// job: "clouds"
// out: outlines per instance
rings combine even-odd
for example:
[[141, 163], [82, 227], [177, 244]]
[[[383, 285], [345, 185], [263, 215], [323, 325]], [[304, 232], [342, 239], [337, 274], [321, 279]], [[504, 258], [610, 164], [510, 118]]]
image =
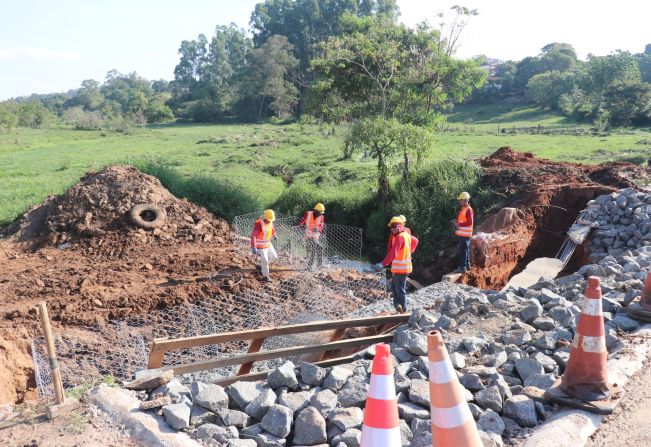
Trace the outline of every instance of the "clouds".
[[42, 61], [70, 61], [76, 59], [76, 54], [73, 52], [65, 50], [55, 50], [46, 48], [32, 47], [15, 47], [11, 48], [0, 48], [0, 61], [19, 61], [23, 60]]

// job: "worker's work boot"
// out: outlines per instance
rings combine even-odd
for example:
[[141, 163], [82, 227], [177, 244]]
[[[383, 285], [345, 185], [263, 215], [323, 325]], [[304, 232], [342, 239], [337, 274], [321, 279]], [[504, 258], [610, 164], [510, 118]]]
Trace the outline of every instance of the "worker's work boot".
[[403, 313], [404, 311], [403, 307], [401, 305], [397, 305], [396, 308], [396, 312], [399, 313]]
[[268, 283], [270, 283], [274, 281], [268, 276], [264, 276], [262, 279], [263, 282]]
[[470, 270], [463, 267], [458, 267], [451, 273], [464, 273]]

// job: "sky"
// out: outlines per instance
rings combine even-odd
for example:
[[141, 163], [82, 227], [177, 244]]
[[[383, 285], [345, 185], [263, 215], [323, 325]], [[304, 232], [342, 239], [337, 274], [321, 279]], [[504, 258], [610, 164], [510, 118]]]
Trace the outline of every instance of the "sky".
[[[0, 13], [0, 100], [35, 93], [61, 92], [78, 87], [84, 79], [102, 80], [111, 68], [126, 73], [134, 71], [149, 79], [172, 79], [174, 67], [178, 61], [177, 50], [182, 40], [193, 39], [200, 33], [211, 36], [216, 25], [234, 23], [248, 30], [251, 11], [259, 0], [95, 0], [4, 0]], [[496, 58], [517, 60], [538, 53], [541, 47], [550, 42], [565, 42], [573, 44], [582, 59], [589, 53], [603, 55], [618, 49], [642, 52], [646, 43], [651, 43], [651, 0], [548, 0], [544, 1], [516, 0], [398, 0], [402, 21], [410, 26], [427, 19], [432, 24], [438, 24], [437, 14], [456, 4], [478, 9], [479, 16], [472, 18], [462, 36], [457, 55], [463, 58], [481, 54]]]

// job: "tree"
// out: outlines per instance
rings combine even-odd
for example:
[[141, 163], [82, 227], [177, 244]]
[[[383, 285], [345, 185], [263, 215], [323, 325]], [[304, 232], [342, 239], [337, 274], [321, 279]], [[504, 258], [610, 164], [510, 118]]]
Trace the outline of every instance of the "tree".
[[614, 125], [628, 126], [633, 125], [645, 125], [651, 123], [651, 84], [633, 80], [616, 81], [608, 88], [604, 94], [604, 108], [609, 112], [610, 122]]
[[233, 106], [238, 100], [239, 83], [247, 64], [247, 59], [252, 43], [243, 30], [238, 28], [233, 23], [228, 26], [217, 26], [210, 43], [204, 35], [200, 35], [196, 41], [183, 41], [179, 50], [181, 58], [175, 69], [175, 79], [171, 84], [173, 95], [172, 105], [182, 116], [191, 117], [196, 121], [216, 121], [231, 113]]
[[573, 89], [575, 82], [576, 75], [572, 72], [548, 71], [532, 76], [527, 85], [526, 93], [527, 97], [530, 101], [543, 108], [558, 109], [559, 105], [559, 99], [562, 95], [570, 93]]
[[291, 115], [292, 109], [297, 100], [298, 91], [288, 77], [288, 73], [297, 66], [299, 62], [292, 54], [292, 46], [285, 36], [274, 35], [269, 37], [261, 47], [252, 50], [249, 57], [250, 63], [243, 80], [241, 89], [242, 97], [250, 104], [253, 117], [258, 121], [270, 111], [279, 117], [285, 118]]
[[17, 106], [16, 102], [12, 100], [7, 100], [9, 101], [0, 102], [0, 129], [7, 133], [11, 132], [18, 124], [18, 119]]
[[413, 149], [420, 156], [431, 144], [431, 136], [426, 129], [414, 125], [401, 123], [395, 118], [386, 119], [381, 117], [371, 117], [362, 119], [354, 124], [346, 138], [346, 144], [350, 149], [352, 154], [360, 149], [377, 160], [378, 182], [378, 190], [381, 201], [387, 199], [390, 193], [389, 174], [389, 161], [393, 156], [402, 151], [405, 158], [403, 177], [407, 178], [410, 174], [409, 167], [409, 149]]
[[293, 54], [299, 61], [298, 65], [289, 74], [300, 95], [298, 111], [302, 112], [306, 92], [312, 82], [312, 76], [309, 70], [311, 61], [317, 53], [317, 45], [330, 37], [341, 34], [340, 19], [346, 13], [361, 16], [381, 16], [394, 21], [399, 13], [398, 7], [395, 0], [266, 0], [257, 4], [251, 16], [250, 24], [253, 31], [253, 41], [256, 47], [260, 47], [271, 35], [281, 35], [286, 37], [293, 49]]
[[65, 103], [65, 107], [81, 106], [86, 110], [94, 111], [99, 109], [105, 99], [100, 91], [100, 84], [97, 80], [87, 79], [82, 82], [80, 89], [78, 89], [76, 94], [69, 100]]
[[380, 16], [360, 18], [347, 14], [341, 19], [342, 35], [329, 38], [320, 45], [321, 54], [311, 62], [314, 70], [319, 76], [313, 87], [314, 99], [311, 107], [315, 115], [329, 121], [348, 121], [354, 123], [345, 141], [344, 156], [349, 157], [360, 148], [378, 160], [378, 190], [381, 198], [389, 197], [390, 189], [388, 177], [390, 159], [402, 150], [404, 163], [402, 176], [409, 177], [411, 163], [410, 152], [422, 153], [432, 142], [427, 130], [418, 126], [434, 122], [449, 105], [466, 97], [474, 86], [481, 85], [486, 76], [475, 61], [458, 61], [448, 53], [448, 42], [440, 38], [440, 32], [422, 24], [413, 29]]

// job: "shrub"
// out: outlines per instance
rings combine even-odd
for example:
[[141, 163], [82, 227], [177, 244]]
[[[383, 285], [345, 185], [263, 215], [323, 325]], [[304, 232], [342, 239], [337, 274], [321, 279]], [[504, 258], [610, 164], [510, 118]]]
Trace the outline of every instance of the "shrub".
[[165, 187], [177, 197], [186, 198], [190, 201], [204, 207], [217, 216], [232, 221], [235, 216], [252, 212], [259, 210], [262, 205], [255, 199], [238, 187], [221, 181], [215, 178], [199, 175], [186, 177], [167, 164], [155, 161], [144, 161], [133, 163], [137, 168], [143, 172], [157, 177]]

